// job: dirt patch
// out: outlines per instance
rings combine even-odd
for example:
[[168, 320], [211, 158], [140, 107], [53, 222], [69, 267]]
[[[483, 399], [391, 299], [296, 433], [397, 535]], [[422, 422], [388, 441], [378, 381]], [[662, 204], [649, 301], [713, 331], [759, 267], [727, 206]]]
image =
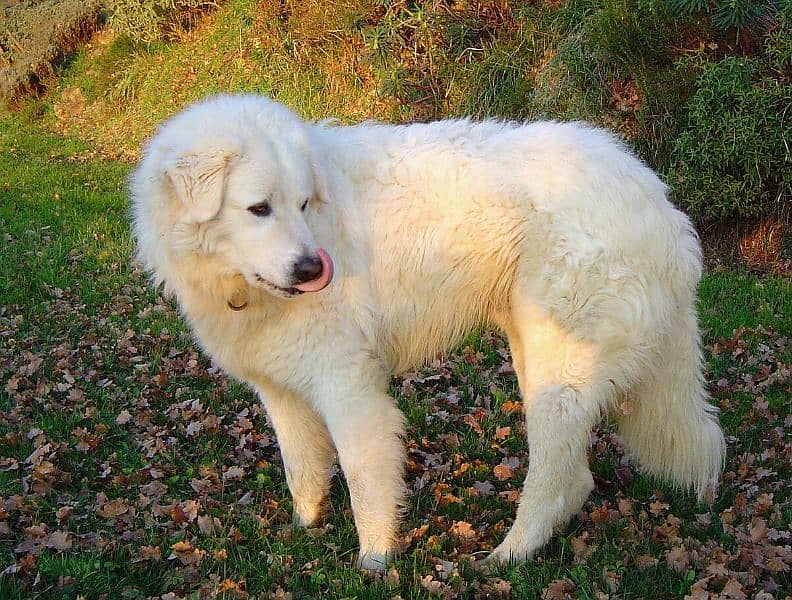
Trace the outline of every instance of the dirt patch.
[[0, 34], [0, 95], [12, 104], [20, 97], [26, 95], [38, 96], [44, 92], [57, 69], [75, 49], [82, 46], [101, 25], [103, 18], [102, 3], [98, 0], [82, 1], [70, 0], [66, 2], [47, 1], [36, 3], [21, 3], [3, 6], [4, 27]]
[[710, 270], [745, 267], [756, 273], [767, 273], [780, 276], [792, 275], [792, 224], [788, 216], [749, 221], [725, 221], [703, 225], [698, 228], [704, 250], [706, 268]]
[[769, 218], [760, 222], [743, 234], [739, 242], [739, 254], [741, 259], [753, 270], [772, 273], [779, 275], [792, 273], [792, 257], [784, 256], [785, 247], [789, 248], [791, 231], [790, 224], [779, 218]]
[[80, 87], [72, 86], [65, 89], [59, 101], [54, 104], [54, 112], [59, 121], [68, 122], [81, 118], [84, 113], [86, 104], [86, 99]]

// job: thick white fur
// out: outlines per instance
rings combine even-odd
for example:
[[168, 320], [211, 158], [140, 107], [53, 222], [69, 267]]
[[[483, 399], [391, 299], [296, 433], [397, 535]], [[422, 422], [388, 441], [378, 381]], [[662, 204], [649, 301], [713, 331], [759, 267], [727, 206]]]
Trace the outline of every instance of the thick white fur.
[[[366, 123], [350, 127], [306, 123], [282, 105], [258, 96], [225, 96], [198, 103], [164, 124], [148, 146], [130, 185], [139, 259], [176, 298], [202, 346], [227, 372], [256, 388], [277, 432], [298, 522], [309, 525], [319, 518], [335, 450], [347, 481], [360, 540], [360, 565], [371, 570], [383, 566], [396, 547], [398, 505], [403, 501], [403, 416], [387, 393], [389, 377], [453, 347], [473, 328], [487, 322], [504, 329], [509, 339], [525, 405], [530, 463], [514, 527], [491, 557], [496, 560], [525, 560], [580, 508], [594, 485], [586, 460], [590, 426], [619, 404], [633, 409], [617, 416], [628, 447], [646, 470], [704, 495], [716, 485], [725, 452], [723, 435], [704, 388], [694, 299], [702, 265], [698, 240], [688, 219], [667, 201], [665, 185], [608, 133], [580, 123], [543, 122], [528, 124], [458, 120], [403, 126]], [[293, 263], [302, 252], [325, 248], [335, 262], [336, 277], [325, 290], [289, 298], [272, 286], [287, 287]], [[268, 197], [274, 212], [268, 217], [256, 216], [246, 209]]]

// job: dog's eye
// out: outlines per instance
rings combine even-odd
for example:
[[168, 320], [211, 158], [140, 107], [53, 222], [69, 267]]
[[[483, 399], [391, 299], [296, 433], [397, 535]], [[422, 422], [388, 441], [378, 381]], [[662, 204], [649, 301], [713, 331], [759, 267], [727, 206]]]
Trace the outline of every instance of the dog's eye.
[[303, 204], [302, 205], [300, 210], [303, 212], [307, 209], [308, 204], [308, 200], [305, 200]]
[[248, 210], [257, 216], [265, 217], [270, 215], [272, 211], [269, 202], [262, 202], [261, 203], [254, 205], [248, 207]]

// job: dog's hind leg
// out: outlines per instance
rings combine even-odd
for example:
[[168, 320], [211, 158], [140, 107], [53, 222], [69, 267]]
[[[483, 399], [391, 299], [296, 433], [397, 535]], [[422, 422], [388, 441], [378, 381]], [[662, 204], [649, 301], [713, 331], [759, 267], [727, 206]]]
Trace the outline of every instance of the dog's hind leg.
[[322, 518], [329, 487], [330, 469], [334, 461], [335, 453], [331, 439], [323, 420], [306, 401], [294, 394], [268, 386], [258, 386], [259, 394], [276, 434], [284, 464], [287, 482], [292, 496], [295, 523], [306, 527], [314, 525]]
[[514, 363], [522, 390], [526, 420], [526, 431], [529, 448], [529, 466], [514, 524], [504, 540], [493, 552], [487, 561], [508, 562], [525, 560], [548, 541], [555, 529], [565, 524], [582, 506], [594, 486], [587, 455], [591, 428], [600, 416], [601, 410], [613, 392], [613, 385], [598, 372], [598, 350], [591, 345], [572, 336], [552, 319], [538, 310], [530, 310], [524, 306], [514, 312], [520, 319], [512, 321], [506, 329], [513, 347]]

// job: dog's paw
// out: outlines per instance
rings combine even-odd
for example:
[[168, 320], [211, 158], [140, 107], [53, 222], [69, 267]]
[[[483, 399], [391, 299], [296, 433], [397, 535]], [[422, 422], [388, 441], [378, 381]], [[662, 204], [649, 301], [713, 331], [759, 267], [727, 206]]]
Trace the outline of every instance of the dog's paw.
[[362, 570], [374, 575], [380, 575], [384, 574], [393, 557], [392, 553], [385, 554], [374, 552], [369, 552], [365, 553], [361, 553], [357, 560], [357, 567]]
[[305, 528], [315, 528], [323, 525], [326, 509], [326, 499], [319, 503], [302, 503], [294, 502], [292, 517], [292, 521], [295, 526]]
[[501, 566], [507, 566], [521, 563], [529, 561], [533, 555], [533, 551], [518, 549], [502, 545], [494, 549], [493, 552], [482, 560], [477, 560], [473, 566], [477, 570], [487, 574], [491, 573]]

